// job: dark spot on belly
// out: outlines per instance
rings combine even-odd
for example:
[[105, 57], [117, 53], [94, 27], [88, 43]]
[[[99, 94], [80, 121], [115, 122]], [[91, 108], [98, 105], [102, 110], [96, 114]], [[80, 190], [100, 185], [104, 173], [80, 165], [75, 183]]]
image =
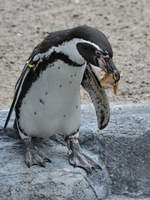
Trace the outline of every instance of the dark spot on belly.
[[34, 112], [34, 115], [38, 114], [36, 113], [38, 112]]
[[72, 84], [72, 81], [69, 81], [69, 84]]
[[66, 115], [64, 115], [64, 118], [66, 118]]
[[60, 83], [59, 87], [61, 88], [62, 86]]
[[45, 92], [45, 95], [48, 95], [48, 92]]
[[71, 78], [73, 78], [73, 75], [70, 75]]
[[60, 66], [58, 68], [60, 71]]
[[80, 106], [76, 105], [76, 109], [80, 108], [78, 107]]
[[76, 77], [76, 73], [75, 72], [74, 77]]
[[40, 101], [40, 103], [44, 105], [45, 103], [42, 99], [38, 100]]

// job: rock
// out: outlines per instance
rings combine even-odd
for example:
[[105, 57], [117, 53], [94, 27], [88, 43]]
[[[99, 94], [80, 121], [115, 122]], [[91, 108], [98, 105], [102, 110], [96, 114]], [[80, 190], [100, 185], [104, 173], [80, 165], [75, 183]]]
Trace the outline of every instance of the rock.
[[110, 195], [109, 197], [104, 200], [150, 200], [150, 198], [148, 197], [143, 197], [135, 198], [137, 197], [133, 198], [127, 196], [121, 195]]
[[[136, 107], [137, 106], [131, 107], [127, 107], [120, 110], [115, 110], [114, 108], [114, 113], [111, 120], [111, 124], [104, 130], [103, 134], [104, 136], [101, 141], [104, 145], [105, 153], [105, 164], [107, 168], [112, 181], [112, 193], [117, 194], [125, 194], [131, 196], [150, 195], [150, 106]], [[107, 134], [104, 133], [107, 132]]]
[[[95, 111], [91, 105], [83, 105], [81, 114], [82, 116], [82, 124], [80, 132], [80, 144], [85, 151], [102, 166], [102, 171], [93, 171], [92, 175], [87, 175], [84, 170], [78, 168], [74, 168], [68, 164], [67, 153], [67, 149], [63, 139], [60, 135], [54, 137], [50, 140], [34, 141], [44, 152], [48, 154], [52, 161], [52, 163], [47, 163], [45, 168], [34, 166], [30, 168], [27, 168], [24, 162], [24, 150], [23, 145], [19, 139], [18, 134], [16, 133], [10, 128], [4, 131], [0, 131], [0, 187], [0, 199], [4, 200], [9, 199], [15, 200], [26, 199], [30, 199], [34, 200], [39, 199], [60, 200], [101, 200], [107, 197], [109, 198], [106, 200], [133, 200], [137, 199], [144, 200], [149, 200], [143, 196], [150, 196], [150, 132], [150, 106], [128, 105], [114, 105], [113, 103], [111, 113], [111, 119], [109, 124], [104, 130], [100, 131], [97, 130]], [[7, 111], [0, 111], [0, 124], [1, 128], [6, 117]], [[131, 197], [135, 198], [127, 198], [126, 195]], [[12, 119], [10, 126], [12, 126]]]
[[[0, 181], [0, 199], [5, 200], [10, 199], [14, 200], [27, 199], [37, 200], [41, 199], [48, 200], [92, 200], [96, 200], [101, 199], [108, 196], [109, 192], [110, 178], [104, 166], [102, 172], [101, 170], [93, 171], [93, 173], [88, 175], [86, 173], [83, 169], [77, 168], [72, 167], [68, 162], [67, 148], [65, 143], [63, 137], [59, 135], [54, 137], [49, 140], [34, 139], [34, 142], [40, 149], [48, 155], [52, 161], [52, 163], [47, 163], [45, 168], [34, 166], [30, 168], [27, 167], [24, 162], [24, 147], [18, 136], [18, 134], [11, 129], [13, 128], [9, 128], [5, 130], [1, 130], [0, 135], [0, 148], [1, 152], [0, 157]], [[6, 116], [7, 112], [2, 111], [0, 114], [0, 124], [2, 125]], [[94, 155], [91, 151], [90, 156], [92, 157], [98, 162], [102, 165], [102, 161], [98, 160], [99, 156], [99, 152]], [[10, 124], [12, 127], [13, 118]]]
[[[109, 125], [105, 129], [101, 131], [97, 131], [98, 143], [100, 142], [101, 149], [103, 150], [103, 158], [101, 155], [101, 158], [104, 162], [110, 176], [112, 182], [111, 189], [112, 193], [121, 195], [125, 194], [129, 196], [134, 197], [144, 195], [150, 195], [150, 146], [150, 106], [142, 106], [130, 104], [128, 105], [112, 105], [111, 115], [111, 119]], [[94, 152], [94, 151], [98, 145], [97, 143], [93, 147], [92, 134], [90, 138], [84, 136], [85, 131], [83, 131], [81, 139], [83, 140], [84, 146], [87, 150]], [[87, 116], [88, 125], [86, 128], [88, 131], [88, 126], [94, 130], [94, 126], [95, 116], [92, 115], [92, 110], [84, 109], [83, 111], [85, 116]]]

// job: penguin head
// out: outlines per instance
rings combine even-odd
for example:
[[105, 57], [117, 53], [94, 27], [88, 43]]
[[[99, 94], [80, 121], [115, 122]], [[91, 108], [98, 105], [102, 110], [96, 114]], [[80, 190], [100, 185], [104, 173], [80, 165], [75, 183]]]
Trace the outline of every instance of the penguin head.
[[[110, 44], [108, 40], [104, 34], [98, 30], [94, 28], [86, 26], [79, 27], [81, 32], [83, 27], [84, 27], [83, 32], [84, 41], [82, 42], [77, 43], [77, 48], [80, 55], [89, 63], [100, 68], [106, 72], [106, 73], [113, 74], [116, 81], [116, 82], [119, 81], [120, 77], [120, 75], [114, 63], [113, 62], [113, 52]], [[86, 29], [86, 33], [85, 31]]]

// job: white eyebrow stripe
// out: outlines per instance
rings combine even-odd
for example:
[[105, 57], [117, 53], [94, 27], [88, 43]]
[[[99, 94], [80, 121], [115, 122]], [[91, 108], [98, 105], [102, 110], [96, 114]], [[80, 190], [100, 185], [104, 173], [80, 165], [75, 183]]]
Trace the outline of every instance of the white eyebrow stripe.
[[76, 47], [77, 43], [83, 43], [81, 42], [87, 43], [92, 45], [99, 50], [103, 51], [99, 46], [94, 43], [93, 43], [90, 41], [78, 38], [74, 38], [74, 39], [67, 41], [64, 42], [57, 46], [54, 46], [52, 47], [47, 51], [43, 53], [38, 53], [38, 54], [34, 56], [33, 61], [37, 61], [38, 59], [42, 59], [44, 57], [48, 57], [52, 54], [51, 53], [55, 51], [55, 52], [59, 53], [61, 52], [69, 56], [70, 59], [76, 62], [79, 61], [83, 60], [83, 58], [79, 53]]

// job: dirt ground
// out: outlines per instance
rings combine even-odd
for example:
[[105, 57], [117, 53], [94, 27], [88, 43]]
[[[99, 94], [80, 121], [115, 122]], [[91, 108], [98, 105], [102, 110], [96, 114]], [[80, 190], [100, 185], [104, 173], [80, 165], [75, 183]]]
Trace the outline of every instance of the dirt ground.
[[[101, 0], [64, 0], [66, 1], [58, 0], [23, 0], [0, 0], [0, 109], [8, 108], [11, 103], [13, 95], [13, 89], [16, 81], [23, 67], [26, 60], [36, 45], [46, 36], [48, 32], [72, 27], [84, 24], [93, 26], [104, 32], [112, 45], [114, 53], [114, 61], [116, 65], [123, 73], [123, 77], [120, 82], [119, 91], [117, 96], [114, 95], [111, 89], [107, 91], [110, 101], [117, 101], [125, 102], [130, 101], [136, 103], [148, 103], [150, 99], [150, 16], [150, 0]], [[89, 102], [86, 93], [82, 91], [81, 97], [83, 103]]]

